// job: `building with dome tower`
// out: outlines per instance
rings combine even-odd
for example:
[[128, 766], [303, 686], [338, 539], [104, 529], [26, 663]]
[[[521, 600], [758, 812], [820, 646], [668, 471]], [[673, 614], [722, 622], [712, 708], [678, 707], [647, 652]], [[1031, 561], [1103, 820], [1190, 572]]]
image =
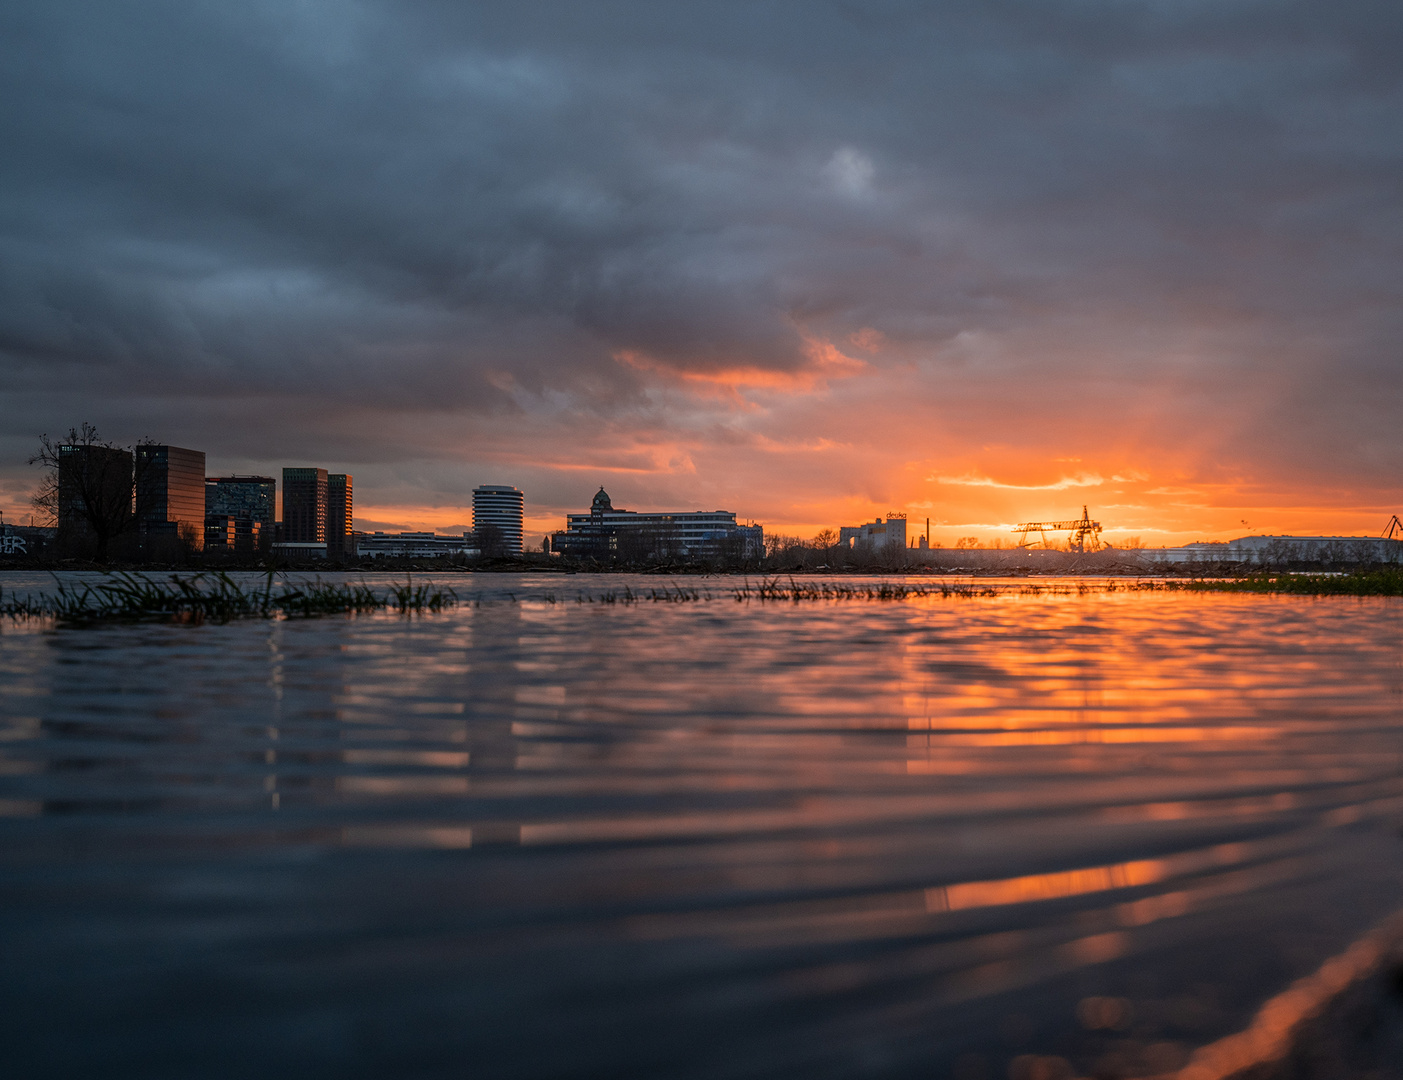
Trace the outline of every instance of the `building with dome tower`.
[[663, 559], [753, 559], [763, 555], [763, 531], [760, 525], [739, 525], [733, 512], [713, 511], [642, 513], [615, 508], [602, 485], [593, 498], [589, 513], [567, 515], [567, 528], [552, 535], [552, 547], [559, 554], [593, 558], [600, 561], [649, 561]]

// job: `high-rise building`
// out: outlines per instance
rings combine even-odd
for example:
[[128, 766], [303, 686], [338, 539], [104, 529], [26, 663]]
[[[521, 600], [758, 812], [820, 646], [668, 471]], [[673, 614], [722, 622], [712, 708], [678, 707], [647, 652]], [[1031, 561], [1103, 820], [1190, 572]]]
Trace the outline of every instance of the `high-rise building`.
[[523, 548], [524, 508], [524, 494], [513, 486], [485, 485], [473, 489], [473, 527], [483, 554], [488, 555], [496, 553], [493, 549], [499, 547], [502, 554], [521, 555]]
[[237, 548], [237, 519], [231, 516], [217, 515], [206, 515], [204, 534], [204, 543], [206, 552], [233, 551]]
[[327, 540], [328, 474], [324, 468], [283, 468], [283, 542], [291, 544], [325, 544]]
[[133, 482], [133, 458], [131, 452], [120, 448], [91, 445], [61, 445], [59, 449], [57, 523], [59, 544], [84, 548], [94, 544], [99, 553], [105, 552], [108, 541], [129, 530], [132, 524]]
[[344, 558], [355, 554], [353, 535], [353, 519], [352, 476], [348, 474], [328, 474], [326, 532], [327, 554], [329, 558]]
[[205, 521], [205, 452], [166, 445], [145, 443], [136, 447], [135, 474], [136, 516], [139, 529], [144, 536], [168, 535], [178, 537], [197, 549], [203, 549]]
[[[232, 547], [241, 552], [264, 551], [272, 541], [276, 511], [276, 481], [272, 476], [225, 476], [206, 478], [205, 493], [207, 546]], [[233, 539], [229, 540], [231, 523]]]

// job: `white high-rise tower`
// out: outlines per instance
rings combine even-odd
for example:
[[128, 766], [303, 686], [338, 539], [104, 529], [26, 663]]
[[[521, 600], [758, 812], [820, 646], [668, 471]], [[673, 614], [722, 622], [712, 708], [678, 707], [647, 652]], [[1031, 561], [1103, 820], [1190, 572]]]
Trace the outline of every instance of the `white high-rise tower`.
[[478, 536], [479, 544], [483, 542], [482, 529], [489, 525], [499, 531], [505, 553], [509, 555], [521, 555], [523, 548], [524, 494], [514, 486], [484, 485], [473, 489], [473, 527]]

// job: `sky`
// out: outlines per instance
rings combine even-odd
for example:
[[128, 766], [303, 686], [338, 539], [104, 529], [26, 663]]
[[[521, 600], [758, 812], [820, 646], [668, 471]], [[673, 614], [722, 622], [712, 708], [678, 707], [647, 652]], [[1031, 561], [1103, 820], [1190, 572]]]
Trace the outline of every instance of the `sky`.
[[37, 440], [88, 421], [115, 443], [145, 438], [205, 450], [211, 475], [313, 464], [354, 474], [358, 528], [467, 528], [474, 485], [513, 483], [526, 493], [528, 535], [559, 528], [604, 485], [617, 507], [640, 510], [722, 509], [794, 536], [903, 512], [936, 543], [1005, 538], [1019, 522], [1077, 517], [1086, 504], [1111, 542], [1173, 543], [1258, 533], [1377, 534], [1403, 496], [1403, 6], [1356, 0], [991, 0], [819, 2], [248, 0], [0, 3], [0, 512], [27, 521]]

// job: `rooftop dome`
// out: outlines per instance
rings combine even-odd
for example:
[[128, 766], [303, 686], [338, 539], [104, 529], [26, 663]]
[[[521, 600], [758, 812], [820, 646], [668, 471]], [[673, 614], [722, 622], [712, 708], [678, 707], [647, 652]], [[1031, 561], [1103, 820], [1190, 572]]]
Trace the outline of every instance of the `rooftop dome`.
[[604, 488], [602, 486], [594, 497], [591, 506], [591, 513], [596, 513], [611, 512], [613, 508], [611, 500]]

